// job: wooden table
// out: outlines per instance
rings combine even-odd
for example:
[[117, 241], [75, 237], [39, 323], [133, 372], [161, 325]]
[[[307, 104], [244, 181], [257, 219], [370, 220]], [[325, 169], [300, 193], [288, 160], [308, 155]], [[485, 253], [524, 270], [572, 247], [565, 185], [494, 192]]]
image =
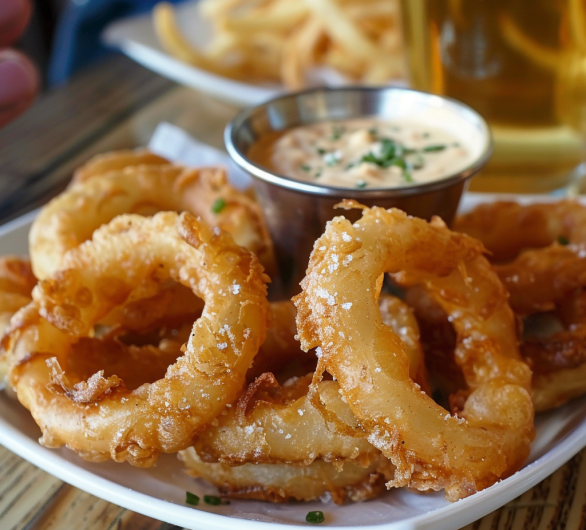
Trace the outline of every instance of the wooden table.
[[[25, 116], [0, 132], [0, 223], [16, 217], [42, 204], [63, 189], [75, 168], [92, 155], [109, 150], [146, 144], [159, 121], [167, 121], [182, 127], [203, 142], [221, 148], [223, 127], [237, 110], [169, 82], [122, 57], [116, 56], [79, 76], [68, 85], [43, 97]], [[68, 485], [41, 470], [0, 446], [0, 530], [7, 530], [105, 530], [167, 530], [176, 527], [121, 508]], [[586, 449], [552, 475], [517, 499], [465, 528], [479, 530], [577, 530], [586, 528]]]

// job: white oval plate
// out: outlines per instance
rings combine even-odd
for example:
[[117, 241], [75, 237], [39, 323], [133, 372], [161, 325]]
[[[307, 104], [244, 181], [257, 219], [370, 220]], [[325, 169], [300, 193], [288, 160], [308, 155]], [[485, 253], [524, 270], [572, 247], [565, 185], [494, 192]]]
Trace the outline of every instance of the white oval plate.
[[[2, 393], [0, 397], [0, 443], [40, 468], [79, 488], [108, 501], [159, 520], [190, 529], [213, 529], [232, 530], [236, 525], [241, 530], [283, 530], [291, 525], [305, 525], [307, 511], [322, 510], [326, 518], [325, 526], [332, 528], [360, 527], [373, 530], [425, 529], [437, 530], [458, 528], [480, 518], [512, 500], [541, 481], [562, 465], [586, 445], [586, 398], [576, 400], [553, 412], [540, 415], [536, 420], [537, 434], [528, 463], [516, 474], [481, 492], [455, 503], [445, 501], [442, 493], [416, 494], [405, 489], [389, 491], [376, 500], [336, 507], [332, 502], [293, 503], [277, 505], [255, 501], [233, 501], [227, 506], [189, 506], [185, 504], [185, 492], [190, 491], [200, 496], [217, 493], [213, 487], [202, 481], [193, 479], [184, 474], [175, 455], [163, 455], [155, 467], [148, 469], [135, 468], [127, 464], [85, 462], [68, 449], [52, 450], [40, 446], [37, 441], [40, 431], [25, 408]], [[33, 212], [0, 228], [0, 254], [26, 254], [28, 229], [34, 216]], [[467, 194], [462, 205], [464, 210], [480, 202], [502, 199], [504, 196]], [[534, 201], [535, 197], [524, 197], [525, 202]], [[542, 196], [538, 200], [548, 200]]]
[[[105, 44], [118, 49], [133, 60], [147, 68], [182, 85], [190, 87], [227, 103], [240, 107], [257, 105], [288, 90], [280, 83], [249, 83], [226, 78], [188, 64], [173, 57], [161, 47], [153, 28], [152, 15], [149, 13], [117, 20], [106, 27], [102, 34], [102, 39]], [[186, 38], [190, 40], [196, 48], [203, 49], [212, 36], [213, 30], [208, 22], [200, 15], [197, 0], [175, 6], [178, 24]], [[329, 68], [316, 68], [307, 73], [310, 84], [317, 85], [339, 86], [347, 83], [343, 76]], [[398, 86], [406, 86], [405, 81], [393, 80], [391, 84]]]

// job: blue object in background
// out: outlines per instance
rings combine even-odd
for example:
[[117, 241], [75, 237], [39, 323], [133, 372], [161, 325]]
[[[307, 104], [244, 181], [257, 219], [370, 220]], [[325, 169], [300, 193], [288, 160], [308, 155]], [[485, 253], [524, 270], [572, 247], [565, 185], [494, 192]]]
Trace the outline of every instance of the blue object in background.
[[[160, 0], [69, 0], [58, 21], [48, 71], [48, 86], [53, 87], [63, 83], [78, 70], [111, 52], [100, 40], [100, 35], [104, 27], [113, 20], [150, 11]], [[183, 0], [166, 0], [174, 3], [178, 3]]]

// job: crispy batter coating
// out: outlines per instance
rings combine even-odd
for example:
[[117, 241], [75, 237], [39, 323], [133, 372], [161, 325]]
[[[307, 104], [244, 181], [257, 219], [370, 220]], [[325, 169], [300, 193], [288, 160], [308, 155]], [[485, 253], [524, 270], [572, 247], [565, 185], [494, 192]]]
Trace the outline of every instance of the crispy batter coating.
[[472, 235], [484, 243], [497, 263], [495, 269], [509, 292], [511, 308], [522, 318], [536, 313], [553, 312], [564, 321], [565, 329], [550, 336], [526, 338], [521, 345], [521, 353], [533, 370], [532, 391], [536, 412], [552, 409], [586, 392], [586, 314], [583, 291], [586, 286], [586, 207], [576, 201], [565, 200], [560, 202], [523, 205], [513, 202], [498, 202], [479, 206], [471, 212], [458, 218], [455, 223], [456, 230]]
[[[340, 216], [329, 222], [323, 235], [315, 244], [301, 294], [295, 297], [299, 335], [303, 349], [321, 347], [321, 356], [310, 392], [319, 397], [318, 384], [325, 369], [338, 381], [342, 393], [369, 441], [391, 460], [397, 469], [389, 487], [409, 486], [421, 490], [445, 488], [448, 500], [456, 500], [481, 490], [517, 471], [526, 459], [534, 436], [533, 409], [530, 394], [531, 371], [519, 356], [514, 316], [507, 302], [507, 293], [485, 258], [482, 244], [464, 235], [451, 232], [438, 218], [429, 223], [393, 209], [364, 208], [362, 219], [353, 224]], [[391, 329], [383, 325], [375, 294], [377, 279], [387, 271], [402, 285], [422, 285], [450, 316], [457, 334], [456, 359], [463, 371], [470, 394], [459, 417], [452, 416], [434, 402], [409, 377], [408, 360], [403, 343]]]
[[308, 465], [280, 464], [260, 464], [250, 463], [234, 467], [221, 463], [204, 463], [192, 447], [178, 454], [185, 466], [187, 473], [197, 478], [202, 478], [217, 486], [221, 494], [231, 498], [252, 499], [274, 502], [301, 501], [315, 500], [328, 492], [336, 504], [343, 504], [350, 501], [358, 502], [377, 497], [385, 488], [384, 483], [386, 475], [393, 473], [386, 468], [391, 467], [385, 457], [380, 457], [364, 467], [358, 463], [349, 461], [340, 466], [321, 460], [317, 460]]
[[[265, 373], [249, 386], [248, 391], [225, 414], [218, 417], [218, 423], [199, 436], [194, 446], [196, 451], [204, 461], [240, 465], [247, 463], [277, 464], [282, 463], [307, 465], [319, 458], [332, 463], [355, 459], [367, 466], [380, 452], [363, 439], [352, 436], [339, 434], [329, 429], [321, 414], [311, 403], [307, 395], [312, 374], [288, 380], [280, 387], [272, 373]], [[342, 421], [352, 429], [356, 429], [356, 420], [348, 406], [340, 396], [338, 383], [332, 381], [322, 381], [320, 388], [323, 398]]]
[[[26, 305], [32, 300], [31, 293], [33, 288], [38, 281], [33, 274], [29, 259], [12, 256], [0, 257], [0, 337], [3, 335], [9, 324], [11, 318], [13, 314]], [[0, 390], [4, 387], [8, 369], [8, 363], [0, 349]]]
[[33, 269], [38, 279], [44, 279], [57, 270], [66, 252], [90, 238], [95, 230], [118, 215], [129, 213], [134, 214], [151, 215], [159, 211], [187, 211], [199, 216], [211, 226], [216, 226], [230, 233], [236, 242], [255, 253], [270, 274], [274, 272], [275, 263], [271, 244], [258, 203], [247, 195], [235, 189], [229, 184], [224, 170], [220, 168], [206, 168], [192, 169], [176, 165], [139, 165], [109, 172], [97, 178], [91, 178], [70, 188], [48, 203], [41, 211], [32, 226], [29, 236], [29, 245]]
[[[67, 253], [60, 269], [51, 277], [40, 282], [33, 291], [33, 301], [14, 316], [3, 342], [11, 364], [9, 378], [20, 402], [29, 409], [43, 433], [41, 443], [48, 447], [59, 447], [65, 444], [86, 459], [96, 461], [111, 459], [145, 467], [152, 465], [160, 452], [175, 452], [190, 446], [195, 436], [240, 394], [245, 383], [246, 372], [265, 337], [269, 311], [266, 296], [266, 276], [256, 256], [234, 243], [230, 236], [185, 213], [162, 212], [151, 218], [134, 215], [123, 215], [97, 230], [92, 239]], [[65, 370], [73, 345], [94, 334], [94, 324], [118, 305], [124, 303], [129, 294], [147, 278], [164, 283], [169, 277], [189, 288], [206, 303], [202, 315], [194, 324], [182, 356], [168, 368], [164, 378], [130, 391], [118, 376], [105, 377], [103, 371], [98, 371], [85, 381], [71, 381]]]
[[510, 305], [517, 314], [525, 315], [541, 311], [554, 310], [556, 302], [562, 301], [572, 290], [586, 285], [586, 207], [575, 201], [565, 200], [560, 202], [523, 205], [513, 202], [498, 202], [481, 205], [471, 212], [461, 216], [454, 222], [454, 230], [465, 233], [480, 240], [492, 254], [491, 259], [497, 264], [495, 268], [510, 294]]

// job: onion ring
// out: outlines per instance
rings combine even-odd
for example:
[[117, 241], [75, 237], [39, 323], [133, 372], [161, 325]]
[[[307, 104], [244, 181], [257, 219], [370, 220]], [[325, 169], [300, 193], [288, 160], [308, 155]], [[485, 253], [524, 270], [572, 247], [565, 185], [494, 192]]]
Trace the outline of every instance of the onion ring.
[[[381, 453], [356, 433], [357, 425], [355, 418], [342, 397], [337, 382], [324, 380], [319, 385], [319, 393], [343, 432], [338, 432], [330, 427], [308, 397], [308, 387], [312, 378], [311, 374], [287, 379], [281, 387], [272, 373], [263, 373], [249, 388], [236, 404], [220, 415], [210, 428], [199, 436], [193, 447], [180, 455], [188, 467], [188, 473], [207, 478], [215, 471], [219, 475], [211, 480], [226, 495], [241, 498], [254, 498], [281, 502], [289, 498], [300, 500], [311, 500], [328, 491], [337, 503], [358, 499], [356, 492], [360, 490], [362, 499], [377, 495], [385, 481], [393, 477], [394, 467]], [[418, 340], [418, 326], [409, 307], [397, 298], [383, 293], [378, 301], [383, 321], [400, 335], [415, 364], [424, 362]], [[277, 360], [282, 360], [281, 367], [291, 359], [282, 356], [277, 346], [273, 345], [274, 367], [278, 369]], [[311, 489], [302, 488], [309, 476], [314, 482]], [[420, 366], [413, 371], [417, 375], [427, 376]], [[344, 480], [344, 488], [340, 489], [340, 480]]]
[[[3, 335], [9, 324], [11, 318], [13, 314], [26, 305], [32, 300], [31, 293], [37, 281], [32, 272], [30, 261], [26, 259], [14, 256], [8, 256], [0, 258], [0, 337]], [[0, 389], [4, 388], [4, 383], [8, 370], [8, 363], [0, 349]]]
[[[319, 411], [311, 404], [307, 394], [312, 375], [291, 379], [280, 387], [272, 373], [265, 373], [257, 379], [235, 405], [217, 419], [217, 423], [199, 436], [194, 446], [197, 453], [205, 462], [220, 462], [231, 465], [240, 465], [250, 462], [268, 464], [285, 463], [289, 464], [308, 465], [317, 459], [333, 462], [343, 462], [347, 460], [359, 460], [365, 468], [380, 453], [365, 440], [330, 431]], [[356, 429], [356, 419], [340, 395], [337, 383], [324, 380], [320, 385], [321, 394], [331, 410], [335, 411], [339, 418], [352, 429]]]
[[203, 478], [218, 487], [221, 494], [232, 498], [251, 499], [274, 502], [286, 502], [291, 500], [308, 501], [317, 499], [329, 493], [336, 504], [343, 504], [350, 501], [358, 502], [374, 498], [384, 491], [384, 469], [389, 463], [382, 457], [372, 462], [366, 467], [351, 461], [345, 463], [343, 468], [337, 467], [332, 463], [321, 460], [317, 460], [306, 466], [299, 466], [291, 464], [261, 464], [249, 463], [234, 467], [225, 464], [203, 462], [192, 447], [179, 453], [179, 457], [185, 466], [188, 474], [197, 478]]
[[97, 155], [93, 157], [82, 166], [75, 171], [70, 186], [84, 182], [94, 177], [103, 175], [111, 171], [122, 170], [126, 167], [144, 165], [166, 165], [171, 162], [143, 148], [132, 150], [120, 150]]
[[[190, 446], [194, 437], [239, 395], [245, 382], [246, 371], [264, 338], [268, 319], [265, 276], [256, 256], [234, 243], [228, 234], [211, 228], [186, 213], [161, 212], [150, 218], [125, 214], [97, 230], [92, 239], [67, 253], [60, 269], [54, 276], [39, 283], [33, 291], [33, 301], [14, 316], [3, 342], [11, 363], [9, 377], [19, 400], [31, 413], [43, 432], [40, 442], [47, 447], [59, 447], [65, 444], [86, 459], [96, 461], [108, 459], [144, 467], [152, 466], [160, 452], [175, 452]], [[158, 278], [162, 282], [169, 277], [191, 288], [206, 304], [201, 318], [195, 322], [183, 356], [167, 369], [165, 378], [130, 391], [117, 376], [105, 378], [102, 371], [86, 380], [70, 386], [58, 368], [64, 366], [72, 345], [82, 337], [91, 336], [94, 324], [119, 304], [146, 278]]]
[[[446, 498], [453, 501], [474, 493], [517, 471], [526, 459], [534, 436], [533, 409], [530, 394], [531, 371], [519, 356], [514, 317], [508, 305], [506, 292], [483, 255], [483, 245], [469, 237], [451, 232], [437, 217], [430, 223], [413, 218], [398, 210], [363, 207], [363, 218], [354, 224], [339, 216], [328, 223], [325, 233], [315, 244], [301, 292], [295, 299], [299, 335], [303, 349], [321, 347], [322, 353], [312, 386], [314, 392], [325, 368], [337, 379], [343, 394], [370, 442], [387, 456], [397, 468], [394, 478], [387, 487], [409, 486], [421, 490], [445, 488]], [[451, 317], [458, 336], [456, 356], [471, 391], [460, 417], [450, 416], [410, 380], [404, 347], [396, 334], [382, 323], [375, 295], [376, 281], [383, 272], [390, 272], [402, 284], [422, 284]], [[348, 200], [345, 207], [360, 206]], [[335, 262], [341, 266], [328, 269], [328, 265]]]
[[[510, 294], [510, 304], [516, 314], [523, 315], [555, 309], [555, 304], [564, 300], [572, 290], [586, 286], [586, 207], [575, 201], [565, 200], [554, 203], [543, 203], [524, 205], [513, 202], [499, 202], [481, 205], [471, 212], [457, 218], [454, 224], [454, 230], [465, 233], [480, 240], [492, 254], [492, 259], [496, 264], [495, 269]], [[565, 244], [559, 244], [560, 238]]]
[[520, 317], [538, 313], [553, 311], [571, 316], [565, 319], [566, 330], [555, 333], [548, 337], [526, 338], [521, 345], [521, 353], [533, 371], [533, 401], [537, 412], [554, 408], [586, 392], [586, 312], [583, 307], [576, 309], [583, 297], [583, 290], [586, 286], [586, 207], [575, 201], [567, 200], [561, 202], [524, 205], [513, 202], [498, 202], [479, 206], [471, 212], [458, 218], [455, 223], [456, 229], [472, 235], [482, 241], [493, 254], [495, 261], [509, 261], [495, 265], [495, 269], [511, 294], [510, 305]]
[[[236, 190], [229, 185], [224, 171], [219, 168], [190, 169], [172, 165], [150, 166], [142, 165], [108, 173], [100, 178], [90, 179], [67, 190], [47, 204], [41, 211], [31, 228], [29, 239], [30, 254], [34, 272], [39, 279], [45, 279], [58, 269], [66, 252], [91, 238], [95, 229], [124, 213], [136, 213], [146, 215], [165, 210], [186, 211], [201, 216], [209, 225], [218, 227], [230, 233], [236, 242], [257, 254], [269, 272], [274, 270], [274, 260], [271, 242], [265, 227], [260, 208], [256, 202], [245, 194]], [[213, 207], [217, 200], [221, 201], [221, 209]]]

